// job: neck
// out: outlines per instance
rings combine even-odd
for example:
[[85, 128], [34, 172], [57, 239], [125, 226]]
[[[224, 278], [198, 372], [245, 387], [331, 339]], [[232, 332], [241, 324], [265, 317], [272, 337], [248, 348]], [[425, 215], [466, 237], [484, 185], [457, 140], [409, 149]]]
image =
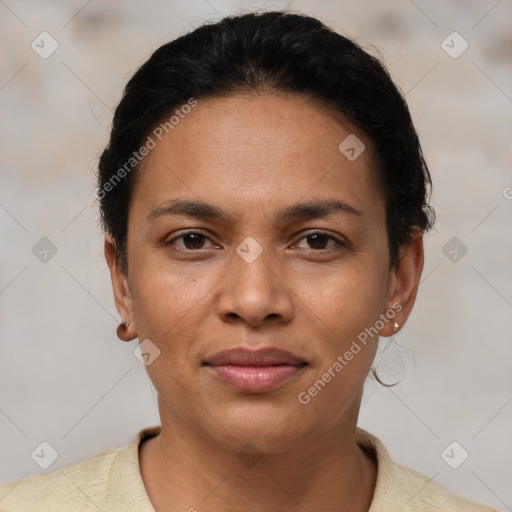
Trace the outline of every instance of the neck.
[[364, 512], [369, 509], [375, 486], [377, 467], [372, 457], [364, 452], [355, 442], [356, 419], [334, 427], [314, 439], [297, 442], [295, 448], [275, 453], [260, 453], [255, 446], [248, 443], [233, 449], [227, 449], [225, 445], [220, 445], [191, 428], [161, 414], [162, 429], [159, 435], [142, 444], [139, 455], [142, 477], [151, 502], [157, 512], [194, 511], [206, 512], [222, 510], [228, 512], [243, 510], [253, 512], [264, 510], [279, 510], [283, 512], [310, 510], [335, 510], [341, 512]]

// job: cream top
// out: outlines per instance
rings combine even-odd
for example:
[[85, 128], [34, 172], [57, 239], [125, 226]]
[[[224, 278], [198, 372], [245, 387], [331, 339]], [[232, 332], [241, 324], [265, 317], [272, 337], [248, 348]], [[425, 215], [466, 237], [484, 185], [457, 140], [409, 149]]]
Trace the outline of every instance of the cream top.
[[[76, 465], [61, 469], [45, 475], [22, 479], [0, 487], [0, 512], [58, 512], [62, 511], [143, 512], [155, 512], [147, 494], [140, 472], [138, 449], [142, 440], [157, 435], [160, 431], [160, 425], [141, 429], [128, 446], [102, 452]], [[381, 441], [369, 433], [357, 427], [355, 440], [360, 446], [374, 454], [378, 463], [378, 470], [375, 491], [369, 512], [419, 512], [427, 511], [460, 512], [498, 512], [494, 509], [482, 506], [451, 494], [445, 489], [418, 472], [393, 462]]]

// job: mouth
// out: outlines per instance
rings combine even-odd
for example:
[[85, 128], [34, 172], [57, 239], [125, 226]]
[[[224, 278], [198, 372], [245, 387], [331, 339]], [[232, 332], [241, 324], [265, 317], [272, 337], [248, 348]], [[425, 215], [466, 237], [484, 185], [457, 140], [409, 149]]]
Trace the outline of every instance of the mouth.
[[263, 393], [275, 389], [299, 375], [309, 363], [287, 351], [275, 348], [260, 349], [256, 351], [241, 348], [221, 352], [203, 362], [203, 366], [222, 382], [239, 391], [246, 393]]

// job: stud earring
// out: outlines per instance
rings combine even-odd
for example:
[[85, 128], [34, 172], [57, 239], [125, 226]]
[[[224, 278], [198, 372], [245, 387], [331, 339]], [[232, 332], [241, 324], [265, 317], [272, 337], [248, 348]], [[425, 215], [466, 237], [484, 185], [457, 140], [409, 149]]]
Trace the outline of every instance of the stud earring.
[[397, 322], [394, 322], [393, 328], [393, 332], [396, 333], [398, 330], [400, 326], [399, 325]]
[[119, 339], [126, 342], [130, 341], [135, 338], [134, 337], [130, 337], [127, 331], [128, 328], [131, 323], [130, 321], [128, 321], [121, 323], [117, 328], [116, 333]]

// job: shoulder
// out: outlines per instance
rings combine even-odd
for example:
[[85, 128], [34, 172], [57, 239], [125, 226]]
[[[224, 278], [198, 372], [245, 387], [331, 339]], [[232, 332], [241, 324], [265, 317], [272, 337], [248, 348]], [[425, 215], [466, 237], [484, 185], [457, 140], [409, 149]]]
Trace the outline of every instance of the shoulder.
[[400, 510], [404, 512], [444, 512], [448, 510], [452, 512], [497, 512], [496, 510], [478, 504], [450, 493], [440, 485], [435, 482], [433, 478], [429, 478], [412, 469], [396, 463], [392, 460], [382, 442], [375, 436], [363, 430], [358, 428], [356, 432], [356, 442], [364, 449], [372, 452], [377, 461], [378, 468], [376, 485], [373, 500], [369, 512], [380, 512], [388, 510]]
[[158, 427], [150, 427], [139, 432], [129, 445], [101, 452], [75, 465], [66, 467], [45, 475], [21, 479], [0, 487], [0, 512], [36, 512], [85, 511], [103, 511], [118, 510], [117, 505], [126, 500], [132, 502], [122, 510], [145, 510], [147, 496], [145, 492], [138, 465], [138, 447], [141, 440], [157, 431]]
[[419, 510], [424, 511], [439, 511], [450, 510], [450, 512], [497, 512], [496, 510], [483, 506], [459, 496], [450, 493], [443, 487], [435, 482], [433, 479], [421, 474], [414, 470], [399, 464], [394, 463], [394, 468], [395, 478], [400, 487], [400, 492], [396, 494], [396, 498], [407, 504], [402, 511], [406, 512]]
[[45, 511], [57, 506], [64, 511], [66, 506], [70, 509], [88, 499], [93, 503], [108, 485], [110, 471], [114, 460], [121, 449], [115, 449], [100, 453], [78, 464], [57, 470], [49, 474], [25, 478], [0, 487], [0, 511], [5, 512], [13, 512], [34, 510], [37, 503], [37, 510]]

